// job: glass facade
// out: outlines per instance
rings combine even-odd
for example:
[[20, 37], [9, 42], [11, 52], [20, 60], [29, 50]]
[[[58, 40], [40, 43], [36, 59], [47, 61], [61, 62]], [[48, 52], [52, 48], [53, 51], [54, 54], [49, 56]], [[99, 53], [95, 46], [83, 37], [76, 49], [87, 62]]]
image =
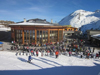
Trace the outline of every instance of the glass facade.
[[24, 30], [24, 43], [35, 43], [35, 31], [33, 30]]
[[57, 42], [58, 40], [58, 31], [57, 30], [53, 31], [55, 30], [51, 30], [50, 33], [50, 42]]
[[[48, 34], [48, 31], [49, 30], [36, 30], [37, 35], [36, 37], [35, 34], [35, 30], [24, 30], [24, 43], [35, 43], [35, 40], [36, 42], [38, 44], [45, 44], [49, 42], [57, 42], [58, 40], [58, 30], [50, 30], [50, 34]], [[14, 40], [20, 43], [22, 43], [22, 30], [15, 30], [15, 39], [17, 40]], [[59, 30], [59, 41], [63, 40], [62, 39], [62, 30]], [[50, 41], [47, 40], [49, 39], [48, 35], [50, 36]], [[35, 39], [35, 37], [38, 39], [36, 40]]]
[[16, 33], [15, 37], [15, 41], [21, 43], [22, 43], [22, 30], [15, 30], [15, 35]]
[[48, 31], [44, 30], [37, 30], [37, 44], [42, 44], [43, 43], [44, 44], [48, 42]]

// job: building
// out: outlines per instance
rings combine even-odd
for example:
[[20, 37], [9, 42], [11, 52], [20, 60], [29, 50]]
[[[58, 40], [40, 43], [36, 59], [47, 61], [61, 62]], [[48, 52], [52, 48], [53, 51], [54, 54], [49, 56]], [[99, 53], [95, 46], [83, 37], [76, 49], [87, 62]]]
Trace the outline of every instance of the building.
[[67, 29], [69, 31], [68, 29], [73, 30], [71, 31], [75, 31], [78, 29], [74, 28], [67, 28], [66, 26], [60, 26], [57, 24], [52, 23], [54, 21], [51, 21], [51, 23], [48, 22], [44, 19], [45, 20], [39, 19], [31, 19], [26, 21], [26, 19], [24, 19], [24, 22], [20, 22], [15, 24], [10, 24], [9, 27], [11, 27], [12, 40], [14, 40], [21, 43], [26, 44], [24, 43], [29, 43], [42, 44], [51, 43], [51, 42], [53, 43], [62, 41], [63, 39], [64, 30], [65, 30]]
[[88, 40], [91, 42], [89, 43], [97, 46], [100, 46], [100, 30], [87, 30], [87, 34]]
[[87, 36], [88, 40], [91, 40], [92, 37], [91, 36], [96, 34], [100, 34], [100, 30], [87, 30]]

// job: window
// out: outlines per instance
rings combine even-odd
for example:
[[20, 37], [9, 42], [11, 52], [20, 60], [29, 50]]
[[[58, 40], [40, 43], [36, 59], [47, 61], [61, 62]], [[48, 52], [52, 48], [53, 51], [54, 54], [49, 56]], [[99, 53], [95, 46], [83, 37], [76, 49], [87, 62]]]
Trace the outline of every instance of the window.
[[76, 31], [76, 29], [73, 30]]

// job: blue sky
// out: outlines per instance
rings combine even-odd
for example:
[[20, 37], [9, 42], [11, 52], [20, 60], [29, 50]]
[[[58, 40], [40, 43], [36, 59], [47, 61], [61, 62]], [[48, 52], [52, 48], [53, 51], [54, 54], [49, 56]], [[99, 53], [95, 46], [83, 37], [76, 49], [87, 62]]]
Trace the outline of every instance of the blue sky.
[[88, 11], [94, 11], [98, 9], [100, 9], [100, 0], [0, 0], [0, 20], [9, 20], [17, 22], [22, 21], [23, 21], [24, 18], [28, 19], [26, 20], [31, 19], [38, 18], [45, 19], [50, 22], [51, 20], [52, 18], [54, 23], [55, 21], [58, 22], [63, 18], [73, 12], [77, 10], [82, 9]]

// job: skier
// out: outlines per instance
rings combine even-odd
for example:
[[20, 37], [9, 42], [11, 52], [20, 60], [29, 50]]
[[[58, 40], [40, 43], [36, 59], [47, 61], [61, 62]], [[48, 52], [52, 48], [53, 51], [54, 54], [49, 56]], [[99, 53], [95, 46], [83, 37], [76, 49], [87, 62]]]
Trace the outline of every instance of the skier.
[[31, 51], [31, 55], [34, 55], [34, 53], [32, 49]]
[[19, 55], [21, 55], [21, 51], [19, 51]]
[[15, 55], [17, 56], [18, 54], [18, 50]]
[[89, 57], [90, 53], [88, 51], [87, 55], [87, 59], [89, 59]]
[[24, 56], [24, 52], [23, 50], [23, 54]]
[[36, 52], [36, 56], [38, 57], [38, 49]]
[[72, 52], [70, 50], [69, 52], [69, 56], [71, 56]]
[[93, 49], [93, 53], [95, 49], [95, 48], [94, 46]]
[[99, 53], [96, 53], [96, 58], [100, 59], [99, 58]]
[[29, 55], [28, 60], [29, 64], [30, 63], [32, 59], [31, 60], [31, 55]]
[[59, 53], [58, 49], [55, 53], [56, 57], [57, 59], [59, 54]]
[[91, 54], [91, 58], [95, 57], [94, 56], [92, 52]]
[[99, 52], [99, 58], [100, 56], [100, 50]]
[[80, 55], [81, 59], [83, 56], [83, 52], [80, 53], [81, 57]]
[[26, 50], [26, 55], [27, 57], [28, 53]]

